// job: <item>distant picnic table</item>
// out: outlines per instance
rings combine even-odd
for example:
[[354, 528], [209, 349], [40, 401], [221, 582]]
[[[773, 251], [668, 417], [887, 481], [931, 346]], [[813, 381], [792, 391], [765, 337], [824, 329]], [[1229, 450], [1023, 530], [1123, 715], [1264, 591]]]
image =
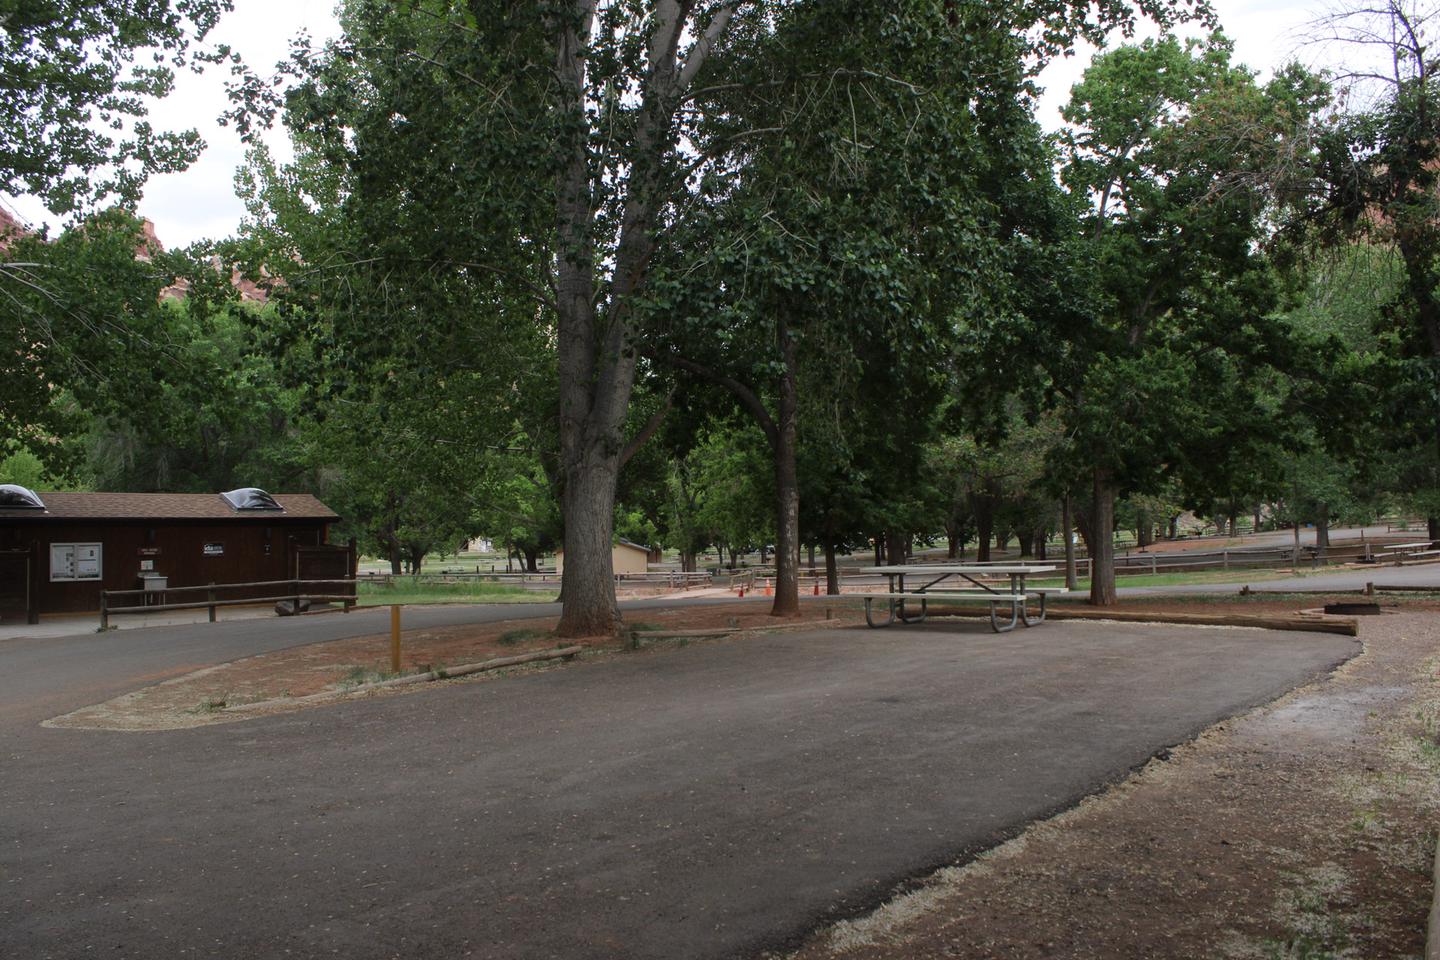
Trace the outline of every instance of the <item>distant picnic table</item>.
[[[1044, 622], [1047, 594], [1068, 592], [1063, 588], [1034, 588], [1026, 585], [1027, 576], [1057, 571], [1057, 566], [1046, 564], [1001, 564], [899, 565], [863, 568], [862, 573], [885, 575], [890, 585], [886, 591], [857, 594], [865, 603], [866, 622], [872, 627], [888, 626], [898, 620], [906, 624], [923, 622], [927, 618], [929, 601], [952, 603], [982, 603], [988, 605], [992, 629], [998, 633], [1013, 630], [1020, 622], [1029, 627]], [[886, 601], [887, 619], [878, 623], [873, 615], [872, 603]], [[997, 609], [1009, 607], [1009, 622], [997, 616]], [[1030, 601], [1038, 601], [1038, 608], [1032, 612]], [[919, 613], [912, 612], [915, 602], [919, 602]], [[1002, 578], [1007, 582], [995, 583]]]

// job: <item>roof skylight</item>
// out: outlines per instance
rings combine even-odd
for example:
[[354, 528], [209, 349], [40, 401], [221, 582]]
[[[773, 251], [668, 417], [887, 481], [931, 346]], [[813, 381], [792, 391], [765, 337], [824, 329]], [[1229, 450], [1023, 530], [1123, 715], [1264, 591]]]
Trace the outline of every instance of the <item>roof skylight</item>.
[[7, 508], [23, 508], [45, 510], [45, 505], [42, 499], [33, 491], [25, 487], [15, 484], [0, 484], [0, 507]]
[[248, 487], [221, 493], [220, 495], [237, 511], [284, 511], [270, 494], [260, 488]]

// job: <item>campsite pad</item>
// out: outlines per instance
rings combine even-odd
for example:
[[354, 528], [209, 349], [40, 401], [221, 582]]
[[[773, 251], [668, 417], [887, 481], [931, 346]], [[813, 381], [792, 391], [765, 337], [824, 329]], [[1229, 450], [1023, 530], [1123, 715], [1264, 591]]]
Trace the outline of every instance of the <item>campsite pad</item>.
[[[319, 704], [282, 704], [240, 712], [229, 709], [239, 705], [331, 693], [337, 697], [391, 695], [430, 686], [423, 684], [387, 690], [356, 689], [389, 677], [389, 634], [385, 633], [323, 642], [271, 652], [205, 668], [146, 687], [47, 721], [48, 726], [140, 731], [174, 729], [227, 722]], [[404, 631], [401, 674], [422, 672], [556, 648], [559, 644], [552, 634], [558, 618], [527, 618], [519, 608], [517, 619], [492, 623]], [[670, 609], [633, 611], [625, 626], [637, 630], [763, 629], [793, 622], [768, 616], [770, 600], [758, 597], [754, 603], [679, 605]], [[1295, 597], [1268, 599], [1213, 596], [1139, 598], [1122, 602], [1116, 610], [1152, 612], [1162, 619], [1165, 613], [1231, 613], [1293, 615], [1301, 605]], [[857, 600], [806, 599], [800, 622], [813, 622], [829, 615], [847, 624], [864, 622]], [[557, 661], [541, 661], [441, 683], [464, 682], [554, 666]], [[588, 654], [619, 651], [621, 643], [610, 636], [576, 641]], [[1436, 602], [1408, 601], [1407, 608], [1440, 608]], [[1320, 605], [1325, 597], [1303, 597], [1304, 606]], [[1078, 596], [1066, 600], [1065, 605], [1083, 606]]]

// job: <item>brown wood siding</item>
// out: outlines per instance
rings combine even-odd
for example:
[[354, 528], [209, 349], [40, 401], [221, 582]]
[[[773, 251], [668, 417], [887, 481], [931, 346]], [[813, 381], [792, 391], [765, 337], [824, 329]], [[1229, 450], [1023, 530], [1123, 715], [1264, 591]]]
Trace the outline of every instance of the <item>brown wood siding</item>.
[[[166, 575], [172, 587], [288, 579], [291, 575], [292, 544], [315, 545], [325, 543], [328, 523], [320, 520], [289, 520], [273, 518], [221, 522], [144, 520], [132, 521], [0, 521], [0, 549], [27, 547], [38, 541], [37, 560], [30, 576], [39, 613], [85, 613], [99, 610], [101, 590], [137, 589], [141, 560], [154, 560], [154, 572]], [[50, 545], [54, 543], [102, 543], [102, 578], [97, 581], [50, 581]], [[206, 543], [224, 544], [222, 556], [205, 556]], [[268, 591], [251, 591], [249, 596], [261, 596]], [[153, 556], [142, 554], [142, 550], [158, 550]], [[225, 595], [234, 599], [245, 595], [232, 592]], [[173, 599], [199, 600], [199, 596]]]

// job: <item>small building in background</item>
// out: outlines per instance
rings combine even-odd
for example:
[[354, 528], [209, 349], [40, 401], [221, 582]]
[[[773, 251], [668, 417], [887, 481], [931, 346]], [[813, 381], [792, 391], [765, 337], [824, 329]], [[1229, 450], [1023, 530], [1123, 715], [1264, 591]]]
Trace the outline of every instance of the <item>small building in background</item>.
[[[340, 517], [310, 494], [268, 494], [254, 487], [213, 494], [35, 492], [13, 485], [0, 485], [0, 621], [36, 620], [40, 614], [98, 612], [102, 590], [142, 589], [149, 577], [166, 588], [354, 576], [354, 549], [329, 544], [329, 528]], [[204, 599], [194, 595], [172, 597], [175, 602]], [[243, 599], [245, 592], [228, 591], [225, 598]], [[254, 596], [275, 592], [259, 589]]]
[[[619, 575], [647, 574], [652, 551], [648, 547], [621, 539], [612, 548], [612, 562], [614, 574]], [[563, 573], [564, 559], [564, 551], [563, 546], [556, 551], [556, 573]]]

